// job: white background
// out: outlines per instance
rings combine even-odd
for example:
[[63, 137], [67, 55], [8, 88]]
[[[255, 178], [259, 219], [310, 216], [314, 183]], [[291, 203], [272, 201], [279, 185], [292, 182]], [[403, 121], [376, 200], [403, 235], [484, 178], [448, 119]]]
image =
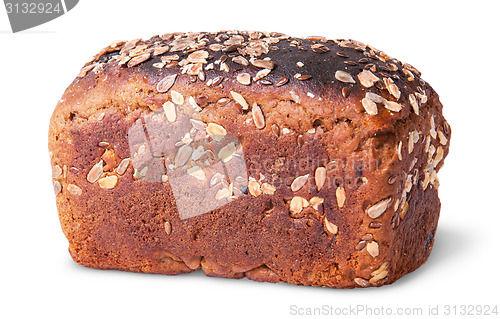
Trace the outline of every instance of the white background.
[[[498, 37], [500, 26], [493, 1], [305, 1], [301, 2], [239, 1], [111, 1], [83, 0], [69, 13], [44, 25], [16, 34], [11, 33], [5, 10], [0, 7], [0, 117], [1, 182], [0, 257], [1, 283], [0, 318], [193, 318], [197, 317], [268, 318], [300, 317], [291, 315], [290, 307], [321, 307], [325, 305], [339, 308], [360, 305], [379, 307], [422, 307], [425, 315], [429, 305], [438, 305], [442, 316], [445, 305], [489, 305], [500, 304], [495, 286], [499, 285], [499, 211], [498, 134], [500, 107], [500, 48]], [[88, 58], [115, 40], [124, 40], [176, 31], [215, 31], [222, 29], [278, 31], [295, 36], [321, 35], [330, 38], [352, 38], [375, 46], [392, 56], [415, 66], [440, 95], [446, 117], [452, 128], [451, 151], [440, 174], [442, 210], [434, 250], [427, 263], [419, 269], [390, 286], [370, 289], [339, 290], [206, 277], [200, 272], [177, 276], [152, 275], [88, 269], [73, 263], [67, 251], [67, 242], [60, 228], [52, 189], [47, 143], [49, 118], [57, 101]]]

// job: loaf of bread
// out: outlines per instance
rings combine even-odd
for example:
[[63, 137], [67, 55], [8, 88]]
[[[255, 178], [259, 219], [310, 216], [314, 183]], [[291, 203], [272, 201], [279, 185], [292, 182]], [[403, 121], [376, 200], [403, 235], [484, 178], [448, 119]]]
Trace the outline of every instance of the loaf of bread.
[[76, 262], [87, 267], [173, 275], [202, 269], [205, 275], [338, 288], [367, 287], [389, 284], [423, 264], [431, 253], [440, 210], [437, 173], [448, 153], [451, 130], [442, 113], [442, 105], [436, 92], [421, 78], [418, 70], [370, 46], [354, 40], [329, 40], [322, 37], [295, 38], [279, 33], [224, 31], [211, 33], [175, 33], [155, 36], [148, 40], [118, 41], [103, 49], [86, 64], [56, 106], [50, 122], [49, 147], [57, 206], [63, 231], [69, 242], [69, 252]]

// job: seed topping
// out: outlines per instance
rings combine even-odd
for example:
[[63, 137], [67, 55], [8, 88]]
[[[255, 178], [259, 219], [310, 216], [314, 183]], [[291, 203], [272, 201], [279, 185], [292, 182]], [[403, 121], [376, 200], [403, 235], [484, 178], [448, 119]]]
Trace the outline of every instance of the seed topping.
[[305, 174], [307, 175], [300, 176], [294, 179], [294, 180], [291, 185], [291, 189], [294, 193], [295, 192], [301, 189], [306, 183], [308, 179], [309, 175], [310, 174]]
[[324, 222], [325, 228], [329, 234], [336, 235], [338, 232], [338, 226], [334, 224], [329, 221], [328, 220], [326, 216], [325, 215]]
[[379, 245], [376, 241], [372, 241], [368, 243], [367, 242], [366, 248], [367, 252], [373, 257], [375, 258], [376, 257], [379, 255]]
[[163, 104], [164, 111], [168, 121], [172, 123], [176, 121], [176, 109], [174, 103], [170, 102], [172, 101], [168, 101]]
[[370, 217], [374, 219], [380, 216], [385, 212], [388, 207], [391, 200], [391, 198], [387, 198], [387, 199], [382, 200], [375, 204], [367, 208], [366, 212]]
[[259, 129], [263, 129], [265, 126], [265, 119], [262, 111], [260, 107], [254, 102], [252, 106], [252, 116], [255, 126]]
[[369, 88], [373, 86], [375, 82], [379, 81], [380, 79], [371, 72], [368, 70], [364, 69], [362, 72], [357, 75], [357, 76], [360, 81], [360, 82], [364, 87]]
[[344, 206], [346, 198], [345, 191], [344, 187], [338, 187], [336, 190], [336, 197], [337, 203], [339, 207], [340, 208], [342, 208]]
[[87, 179], [90, 183], [94, 183], [99, 179], [103, 172], [103, 160], [100, 160], [99, 162], [92, 167], [87, 175]]
[[356, 83], [356, 82], [350, 74], [344, 71], [337, 70], [335, 74], [335, 78], [340, 81], [346, 83]]
[[230, 91], [230, 93], [232, 97], [236, 102], [242, 106], [243, 110], [247, 110], [249, 106], [248, 104], [241, 94], [238, 93], [233, 91]]
[[241, 73], [237, 75], [237, 81], [241, 84], [246, 85], [250, 85], [251, 81], [251, 77], [250, 74], [246, 73]]
[[374, 115], [378, 114], [378, 111], [376, 103], [372, 100], [366, 97], [362, 99], [362, 105], [366, 112], [367, 113], [370, 115]]
[[214, 140], [218, 141], [222, 140], [227, 133], [227, 132], [225, 129], [225, 128], [218, 124], [214, 123], [208, 123], [207, 127], [206, 128], [206, 133], [210, 135]]
[[72, 184], [68, 184], [67, 187], [68, 192], [73, 195], [81, 195], [82, 193], [82, 189], [76, 185]]
[[118, 181], [118, 177], [115, 175], [109, 175], [111, 176], [107, 176], [100, 179], [98, 181], [99, 186], [104, 189], [112, 189], [117, 185]]
[[173, 85], [175, 82], [177, 75], [178, 74], [172, 74], [174, 75], [167, 76], [165, 77], [157, 83], [157, 87], [156, 87], [158, 92], [161, 93], [167, 92]]
[[318, 167], [315, 171], [315, 180], [316, 186], [318, 191], [320, 191], [324, 185], [326, 181], [326, 168], [324, 167]]

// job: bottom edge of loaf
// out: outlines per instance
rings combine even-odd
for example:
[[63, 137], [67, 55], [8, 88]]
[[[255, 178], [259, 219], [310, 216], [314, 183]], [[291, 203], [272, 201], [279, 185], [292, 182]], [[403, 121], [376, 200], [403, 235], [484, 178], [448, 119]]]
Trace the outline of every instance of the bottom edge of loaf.
[[79, 253], [69, 248], [68, 250], [74, 262], [84, 267], [101, 270], [113, 270], [117, 271], [150, 274], [166, 275], [170, 276], [179, 275], [196, 272], [203, 272], [205, 276], [212, 277], [239, 279], [247, 278], [249, 280], [258, 282], [281, 283], [302, 286], [327, 287], [337, 289], [346, 289], [376, 287], [391, 285], [404, 276], [414, 272], [427, 262], [433, 247], [435, 234], [435, 231], [428, 245], [428, 253], [420, 259], [412, 264], [412, 268], [398, 269], [384, 280], [374, 283], [353, 281], [352, 278], [341, 278], [335, 283], [328, 281], [321, 283], [304, 281], [299, 278], [282, 278], [275, 272], [265, 265], [260, 266], [244, 272], [222, 273], [217, 273], [213, 269], [206, 267], [198, 267], [194, 269], [190, 268], [183, 261], [168, 257], [162, 259], [160, 263], [156, 260], [139, 264], [129, 265], [105, 263], [101, 261], [97, 262], [88, 258], [80, 259]]

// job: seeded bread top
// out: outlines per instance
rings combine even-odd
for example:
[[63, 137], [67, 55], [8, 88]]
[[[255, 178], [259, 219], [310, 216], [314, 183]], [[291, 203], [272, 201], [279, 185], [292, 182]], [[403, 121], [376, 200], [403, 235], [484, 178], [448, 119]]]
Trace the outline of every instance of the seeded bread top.
[[[335, 102], [329, 114], [338, 119], [347, 118], [365, 122], [366, 118], [377, 123], [391, 124], [408, 117], [413, 113], [417, 115], [434, 92], [430, 86], [420, 78], [420, 72], [409, 64], [403, 63], [370, 46], [354, 40], [328, 40], [322, 37], [295, 38], [279, 33], [225, 31], [210, 33], [172, 33], [153, 37], [147, 40], [118, 41], [103, 49], [83, 67], [78, 77], [83, 78], [93, 72], [97, 75], [110, 67], [118, 67], [142, 72], [147, 76], [147, 80], [158, 93], [165, 93], [178, 81], [195, 85], [202, 83], [208, 87], [226, 86], [237, 91], [238, 87], [247, 92], [251, 90], [261, 93], [271, 92], [280, 98], [308, 105], [324, 105], [326, 100]], [[441, 105], [437, 102], [435, 113], [440, 113]], [[307, 129], [314, 123], [310, 123], [303, 128]], [[238, 96], [232, 96], [237, 102]]]

